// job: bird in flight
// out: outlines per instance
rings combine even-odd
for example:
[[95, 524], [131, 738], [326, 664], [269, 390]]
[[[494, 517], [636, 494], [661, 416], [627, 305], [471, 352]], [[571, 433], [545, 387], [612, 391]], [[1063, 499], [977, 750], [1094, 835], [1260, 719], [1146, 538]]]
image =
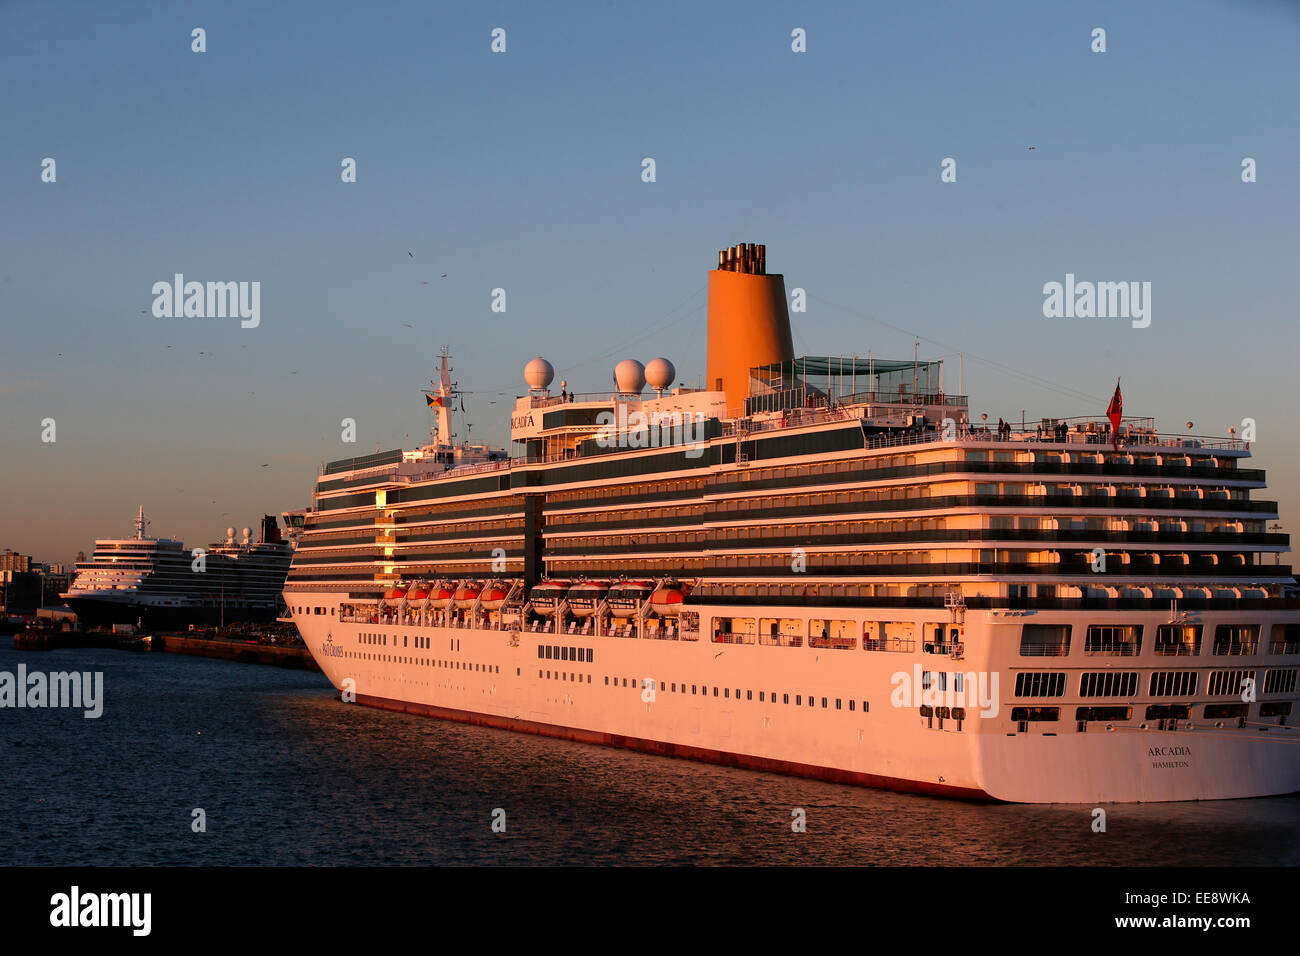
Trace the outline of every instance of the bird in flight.
[[413, 253], [409, 251], [408, 252], [408, 256], [412, 258], [413, 258]]
[[412, 328], [413, 326], [410, 324], [403, 323], [404, 327], [408, 328]]
[[1029, 150], [1035, 150], [1036, 148], [1036, 146], [1030, 146], [1026, 148]]

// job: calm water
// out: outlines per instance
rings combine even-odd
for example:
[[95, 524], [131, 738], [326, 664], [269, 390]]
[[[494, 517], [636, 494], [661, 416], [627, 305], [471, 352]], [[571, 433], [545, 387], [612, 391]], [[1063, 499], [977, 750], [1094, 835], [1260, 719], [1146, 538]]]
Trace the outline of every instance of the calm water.
[[[720, 768], [343, 705], [320, 675], [171, 655], [88, 650], [19, 653], [2, 640], [0, 670], [103, 670], [106, 708], [100, 720], [85, 720], [77, 710], [0, 710], [0, 863], [52, 865], [371, 864], [594, 864], [627, 863], [993, 865], [1001, 864], [1226, 865], [1300, 864], [1300, 798], [1110, 807], [1107, 834], [1092, 833], [1090, 808], [975, 805]], [[807, 833], [790, 832], [792, 807], [807, 809]], [[507, 833], [495, 835], [489, 826], [494, 808], [506, 810]], [[192, 809], [206, 810], [207, 833], [191, 833]]]

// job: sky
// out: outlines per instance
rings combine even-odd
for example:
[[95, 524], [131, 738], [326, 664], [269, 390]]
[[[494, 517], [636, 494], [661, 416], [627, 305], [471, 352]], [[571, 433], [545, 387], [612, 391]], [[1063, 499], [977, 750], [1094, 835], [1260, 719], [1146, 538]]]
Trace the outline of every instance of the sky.
[[[1042, 4], [574, 3], [0, 3], [0, 546], [64, 562], [102, 537], [129, 534], [137, 505], [153, 518], [152, 532], [200, 546], [267, 514], [307, 505], [320, 462], [418, 443], [431, 425], [421, 394], [448, 345], [475, 442], [508, 443], [508, 405], [523, 391], [522, 365], [540, 353], [577, 392], [605, 390], [618, 359], [668, 356], [685, 384], [704, 380], [706, 283], [718, 249], [740, 242], [766, 243], [768, 269], [807, 293], [807, 311], [792, 313], [796, 353], [908, 358], [919, 335], [922, 358], [944, 358], [946, 387], [970, 394], [972, 417], [1101, 415], [1119, 377], [1128, 415], [1154, 416], [1161, 431], [1221, 435], [1253, 418], [1255, 466], [1265, 467], [1287, 531], [1300, 510], [1300, 459], [1294, 424], [1300, 193], [1300, 2], [1263, 0]], [[1045, 317], [1043, 286], [1071, 274], [1082, 280], [1151, 282], [1150, 325], [1123, 319]], [[237, 318], [155, 318], [153, 286], [180, 273], [189, 281], [260, 282], [259, 324], [245, 329]], [[343, 443], [342, 419], [356, 419], [356, 443]], [[343, 159], [356, 160], [356, 182], [343, 182]], [[505, 312], [493, 312], [493, 289], [505, 289]], [[956, 181], [942, 181], [944, 159], [955, 160]], [[1243, 182], [1244, 159], [1254, 159], [1255, 182]]]

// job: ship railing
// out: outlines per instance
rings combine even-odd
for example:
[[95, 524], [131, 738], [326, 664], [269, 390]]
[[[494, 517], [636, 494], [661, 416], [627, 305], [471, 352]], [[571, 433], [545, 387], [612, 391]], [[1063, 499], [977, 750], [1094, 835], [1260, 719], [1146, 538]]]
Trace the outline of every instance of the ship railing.
[[[398, 462], [390, 462], [383, 465], [362, 469], [355, 472], [335, 472], [330, 474], [340, 476], [344, 474], [348, 475], [347, 481], [354, 482], [365, 479], [385, 476], [396, 471]], [[318, 466], [318, 477], [326, 477], [325, 464]], [[311, 509], [299, 509], [287, 514], [296, 514], [304, 510], [308, 511]]]
[[454, 466], [444, 470], [431, 470], [410, 474], [395, 475], [392, 480], [398, 483], [406, 484], [431, 480], [447, 477], [463, 477], [471, 475], [508, 469], [517, 461], [506, 457], [495, 460]]
[[935, 655], [946, 655], [958, 659], [964, 656], [964, 645], [960, 642], [926, 642], [923, 646], [923, 652]]
[[[973, 425], [968, 422], [958, 425], [955, 431], [946, 433], [939, 422], [935, 430], [910, 431], [903, 434], [873, 436], [867, 440], [866, 448], [896, 447], [935, 443], [975, 444], [1001, 441], [1057, 445], [1069, 447], [1081, 444], [1111, 445], [1110, 434], [1102, 431], [1069, 431], [1061, 442], [1048, 430], [1014, 427], [1009, 438], [1001, 439], [988, 425]], [[1249, 444], [1238, 439], [1159, 433], [1154, 430], [1154, 419], [1124, 419], [1131, 427], [1130, 432], [1121, 434], [1120, 448], [1157, 447], [1246, 450]], [[795, 409], [786, 419], [760, 422], [732, 421], [723, 423], [722, 438], [732, 438], [755, 433], [799, 427], [809, 424], [857, 417], [846, 408]], [[1091, 420], [1087, 419], [1053, 419], [1063, 424]]]
[[1281, 655], [1300, 654], [1300, 642], [1290, 642], [1284, 640], [1270, 642], [1269, 653], [1275, 655]]
[[884, 638], [882, 639], [864, 639], [864, 649], [870, 651], [905, 653], [913, 653], [915, 646], [915, 640], [903, 638]]
[[535, 396], [527, 396], [529, 409], [548, 408], [556, 405], [580, 402], [595, 403], [610, 403], [614, 401], [617, 393], [609, 391], [601, 392], [577, 393], [569, 392], [567, 399], [557, 395]]
[[1021, 656], [1031, 657], [1042, 656], [1048, 657], [1069, 656], [1069, 645], [1065, 644], [1022, 644], [1020, 648]]
[[1212, 647], [1212, 656], [1247, 656], [1256, 654], [1259, 646], [1258, 641], [1249, 641], [1247, 642], [1216, 642]]
[[1086, 645], [1083, 652], [1085, 656], [1140, 656], [1140, 646], [1132, 643], [1116, 643], [1109, 644]]
[[1199, 650], [1195, 645], [1178, 642], [1180, 643], [1160, 644], [1154, 645], [1153, 652], [1159, 656], [1197, 656]]

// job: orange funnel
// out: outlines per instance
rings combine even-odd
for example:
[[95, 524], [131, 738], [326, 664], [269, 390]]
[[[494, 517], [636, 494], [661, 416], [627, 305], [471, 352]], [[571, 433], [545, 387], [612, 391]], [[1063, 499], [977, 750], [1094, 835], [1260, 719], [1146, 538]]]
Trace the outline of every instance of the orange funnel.
[[745, 400], [749, 393], [749, 368], [795, 359], [783, 276], [765, 274], [765, 246], [741, 245], [719, 253], [719, 268], [709, 273], [706, 389], [725, 391], [728, 417], [743, 417]]

